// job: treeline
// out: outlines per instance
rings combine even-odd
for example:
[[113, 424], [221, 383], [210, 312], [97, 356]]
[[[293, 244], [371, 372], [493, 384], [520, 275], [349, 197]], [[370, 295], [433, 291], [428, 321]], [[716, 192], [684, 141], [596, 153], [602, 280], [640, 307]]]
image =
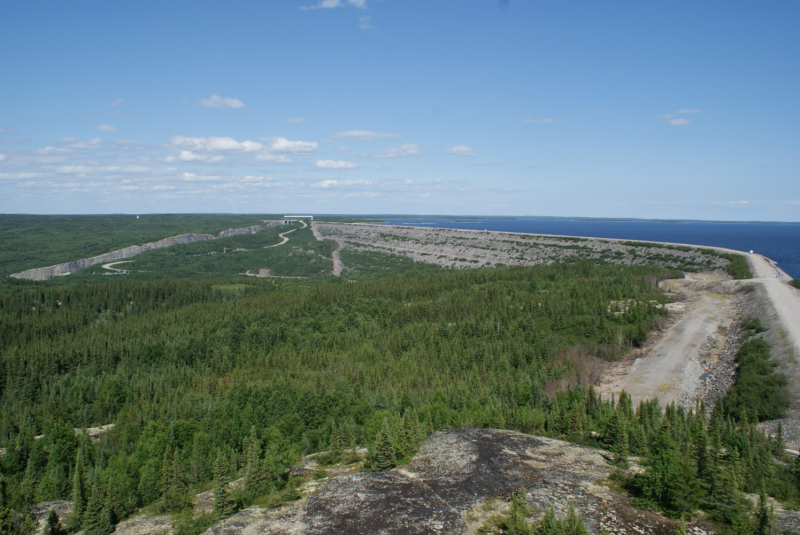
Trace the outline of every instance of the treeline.
[[[612, 358], [642, 343], [658, 318], [666, 315], [665, 299], [653, 282], [666, 274], [653, 267], [604, 266], [574, 263], [545, 266], [449, 271], [355, 283], [334, 279], [308, 281], [255, 281], [242, 292], [232, 293], [203, 281], [128, 282], [30, 287], [0, 295], [0, 315], [14, 327], [2, 331], [0, 432], [6, 451], [0, 462], [4, 484], [3, 507], [24, 513], [30, 503], [60, 499], [78, 500], [86, 506], [66, 523], [66, 529], [100, 535], [134, 509], [153, 503], [162, 510], [185, 511], [191, 495], [215, 483], [219, 495], [216, 515], [223, 516], [251, 502], [274, 505], [295, 498], [298, 481], [289, 471], [305, 453], [328, 450], [347, 456], [355, 444], [371, 448], [366, 465], [377, 471], [405, 461], [435, 429], [466, 426], [514, 429], [614, 449], [622, 460], [628, 453], [648, 456], [664, 429], [682, 429], [703, 418], [671, 407], [663, 414], [654, 401], [633, 410], [628, 398], [606, 402], [579, 386], [549, 394], [579, 380], [582, 370], [567, 350], [576, 348], [593, 357]], [[737, 446], [743, 464], [771, 440], [756, 432], [748, 419], [717, 418], [723, 463]], [[790, 496], [791, 486], [757, 460], [742, 486], [762, 475], [773, 495]], [[106, 424], [117, 424], [96, 443], [74, 433], [72, 428]], [[214, 515], [195, 521], [185, 513], [177, 517], [183, 534], [198, 532]], [[228, 494], [226, 482], [244, 476], [245, 483]], [[9, 517], [23, 531], [25, 514]], [[745, 446], [742, 433], [756, 437]]]

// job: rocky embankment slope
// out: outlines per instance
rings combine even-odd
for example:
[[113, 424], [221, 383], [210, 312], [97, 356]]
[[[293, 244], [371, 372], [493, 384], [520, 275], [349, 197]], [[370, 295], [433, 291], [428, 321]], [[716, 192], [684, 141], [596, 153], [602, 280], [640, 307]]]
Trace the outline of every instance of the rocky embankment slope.
[[102, 264], [117, 261], [135, 256], [148, 251], [176, 245], [224, 238], [244, 234], [253, 234], [270, 227], [280, 225], [281, 220], [260, 225], [222, 231], [215, 236], [210, 234], [196, 234], [192, 233], [173, 236], [157, 241], [128, 247], [100, 255], [92, 257], [46, 267], [30, 269], [19, 273], [12, 274], [9, 276], [18, 279], [39, 280], [45, 280], [57, 276], [67, 275], [75, 271]]
[[454, 268], [480, 267], [490, 265], [531, 265], [554, 262], [568, 258], [580, 258], [588, 260], [603, 260], [610, 263], [633, 265], [661, 265], [671, 268], [690, 267], [694, 270], [708, 272], [724, 269], [730, 261], [705, 248], [604, 239], [567, 237], [501, 232], [421, 227], [422, 228], [385, 225], [315, 222], [315, 228], [319, 236], [337, 241], [342, 247], [402, 255], [414, 260]]

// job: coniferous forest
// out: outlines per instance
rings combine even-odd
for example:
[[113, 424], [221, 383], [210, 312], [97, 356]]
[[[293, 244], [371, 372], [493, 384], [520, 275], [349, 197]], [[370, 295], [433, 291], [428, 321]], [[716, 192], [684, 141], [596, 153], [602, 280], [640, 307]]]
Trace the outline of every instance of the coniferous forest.
[[[197, 534], [213, 522], [253, 503], [272, 507], [297, 498], [299, 478], [290, 474], [303, 455], [328, 450], [327, 463], [354, 457], [357, 447], [367, 447], [365, 470], [385, 470], [406, 462], [437, 428], [492, 427], [554, 437], [612, 451], [616, 482], [640, 504], [686, 520], [701, 512], [731, 533], [766, 533], [770, 513], [763, 499], [768, 495], [791, 504], [799, 493], [800, 465], [784, 456], [782, 438], [769, 436], [755, 428], [760, 420], [776, 418], [788, 404], [784, 378], [774, 373], [760, 323], [749, 323], [738, 359], [743, 367], [727, 397], [708, 414], [702, 405], [690, 410], [649, 401], [633, 407], [628, 396], [602, 401], [592, 388], [589, 361], [611, 360], [644, 343], [656, 323], [667, 314], [657, 280], [677, 276], [660, 268], [577, 263], [533, 267], [430, 271], [354, 282], [340, 279], [124, 280], [13, 284], [0, 288], [0, 440], [5, 453], [0, 458], [0, 520], [2, 533], [32, 533], [31, 504], [72, 499], [73, 511], [62, 523], [50, 517], [50, 534], [82, 531], [88, 535], [110, 534], [115, 524], [143, 506], [174, 513], [177, 534]], [[214, 489], [214, 514], [191, 518], [192, 495]], [[73, 429], [115, 424], [95, 441]], [[630, 457], [637, 457], [642, 473], [626, 471]], [[761, 494], [760, 507], [745, 499], [744, 493]], [[234, 488], [227, 484], [241, 477], [244, 483]]]

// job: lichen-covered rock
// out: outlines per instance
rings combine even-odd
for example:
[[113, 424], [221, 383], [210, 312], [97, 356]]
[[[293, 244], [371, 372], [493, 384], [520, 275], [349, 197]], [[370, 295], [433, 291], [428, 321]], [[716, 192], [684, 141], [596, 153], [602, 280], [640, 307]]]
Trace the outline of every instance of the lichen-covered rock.
[[[676, 527], [675, 521], [631, 507], [626, 494], [612, 491], [607, 478], [614, 469], [607, 461], [605, 452], [557, 440], [507, 431], [483, 429], [451, 429], [437, 432], [423, 444], [414, 459], [403, 469], [382, 473], [352, 472], [333, 475], [306, 488], [302, 500], [274, 510], [251, 507], [209, 528], [206, 535], [237, 535], [241, 533], [263, 535], [377, 534], [385, 535], [476, 534], [485, 520], [508, 509], [507, 500], [521, 486], [527, 490], [530, 504], [540, 516], [549, 505], [562, 515], [572, 501], [592, 533], [649, 533], [655, 535], [672, 535]], [[695, 527], [706, 533], [713, 533], [708, 526], [688, 526], [691, 534]]]

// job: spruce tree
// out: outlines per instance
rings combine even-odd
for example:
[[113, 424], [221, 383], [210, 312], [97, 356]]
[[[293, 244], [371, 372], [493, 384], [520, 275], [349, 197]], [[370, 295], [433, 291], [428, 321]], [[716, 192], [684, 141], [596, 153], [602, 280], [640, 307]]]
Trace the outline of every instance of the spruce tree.
[[520, 488], [512, 497], [508, 518], [505, 522], [505, 533], [512, 535], [531, 535], [533, 532], [526, 518], [531, 514], [527, 504], [527, 494], [523, 486]]
[[81, 527], [88, 499], [87, 484], [82, 449], [77, 451], [75, 467], [73, 473], [73, 480], [71, 497], [72, 503], [72, 509], [66, 520], [67, 529], [72, 532], [78, 531]]
[[381, 428], [377, 433], [375, 445], [375, 458], [373, 462], [373, 470], [380, 471], [384, 471], [390, 469], [395, 466], [395, 448], [392, 440], [391, 429], [386, 419], [384, 419]]
[[115, 485], [112, 477], [109, 477], [106, 487], [105, 505], [104, 506], [105, 513], [109, 520], [109, 522], [112, 526], [117, 524], [124, 517], [124, 510], [118, 498]]
[[675, 532], [675, 535], [687, 535], [686, 528], [686, 524], [683, 516], [681, 516], [677, 528]]
[[67, 531], [63, 528], [61, 524], [55, 509], [51, 509], [48, 516], [47, 523], [44, 530], [43, 535], [67, 535]]
[[229, 482], [227, 477], [226, 462], [220, 450], [214, 462], [214, 478], [215, 478], [213, 491], [214, 499], [214, 513], [217, 518], [224, 518], [230, 516], [233, 512], [234, 506], [229, 487]]
[[251, 426], [251, 430], [244, 477], [244, 486], [245, 490], [251, 499], [256, 497], [265, 493], [267, 489], [267, 480], [264, 468], [264, 463], [262, 459], [260, 442], [257, 436], [255, 426]]
[[82, 528], [85, 535], [106, 535], [112, 531], [112, 527], [109, 521], [107, 513], [104, 508], [105, 504], [105, 494], [102, 490], [102, 487], [99, 468], [95, 473], [92, 484], [91, 493], [83, 517]]
[[755, 535], [771, 535], [774, 521], [774, 508], [768, 504], [768, 497], [767, 497], [765, 484], [762, 482], [759, 496], [759, 500], [754, 520], [755, 522]]

